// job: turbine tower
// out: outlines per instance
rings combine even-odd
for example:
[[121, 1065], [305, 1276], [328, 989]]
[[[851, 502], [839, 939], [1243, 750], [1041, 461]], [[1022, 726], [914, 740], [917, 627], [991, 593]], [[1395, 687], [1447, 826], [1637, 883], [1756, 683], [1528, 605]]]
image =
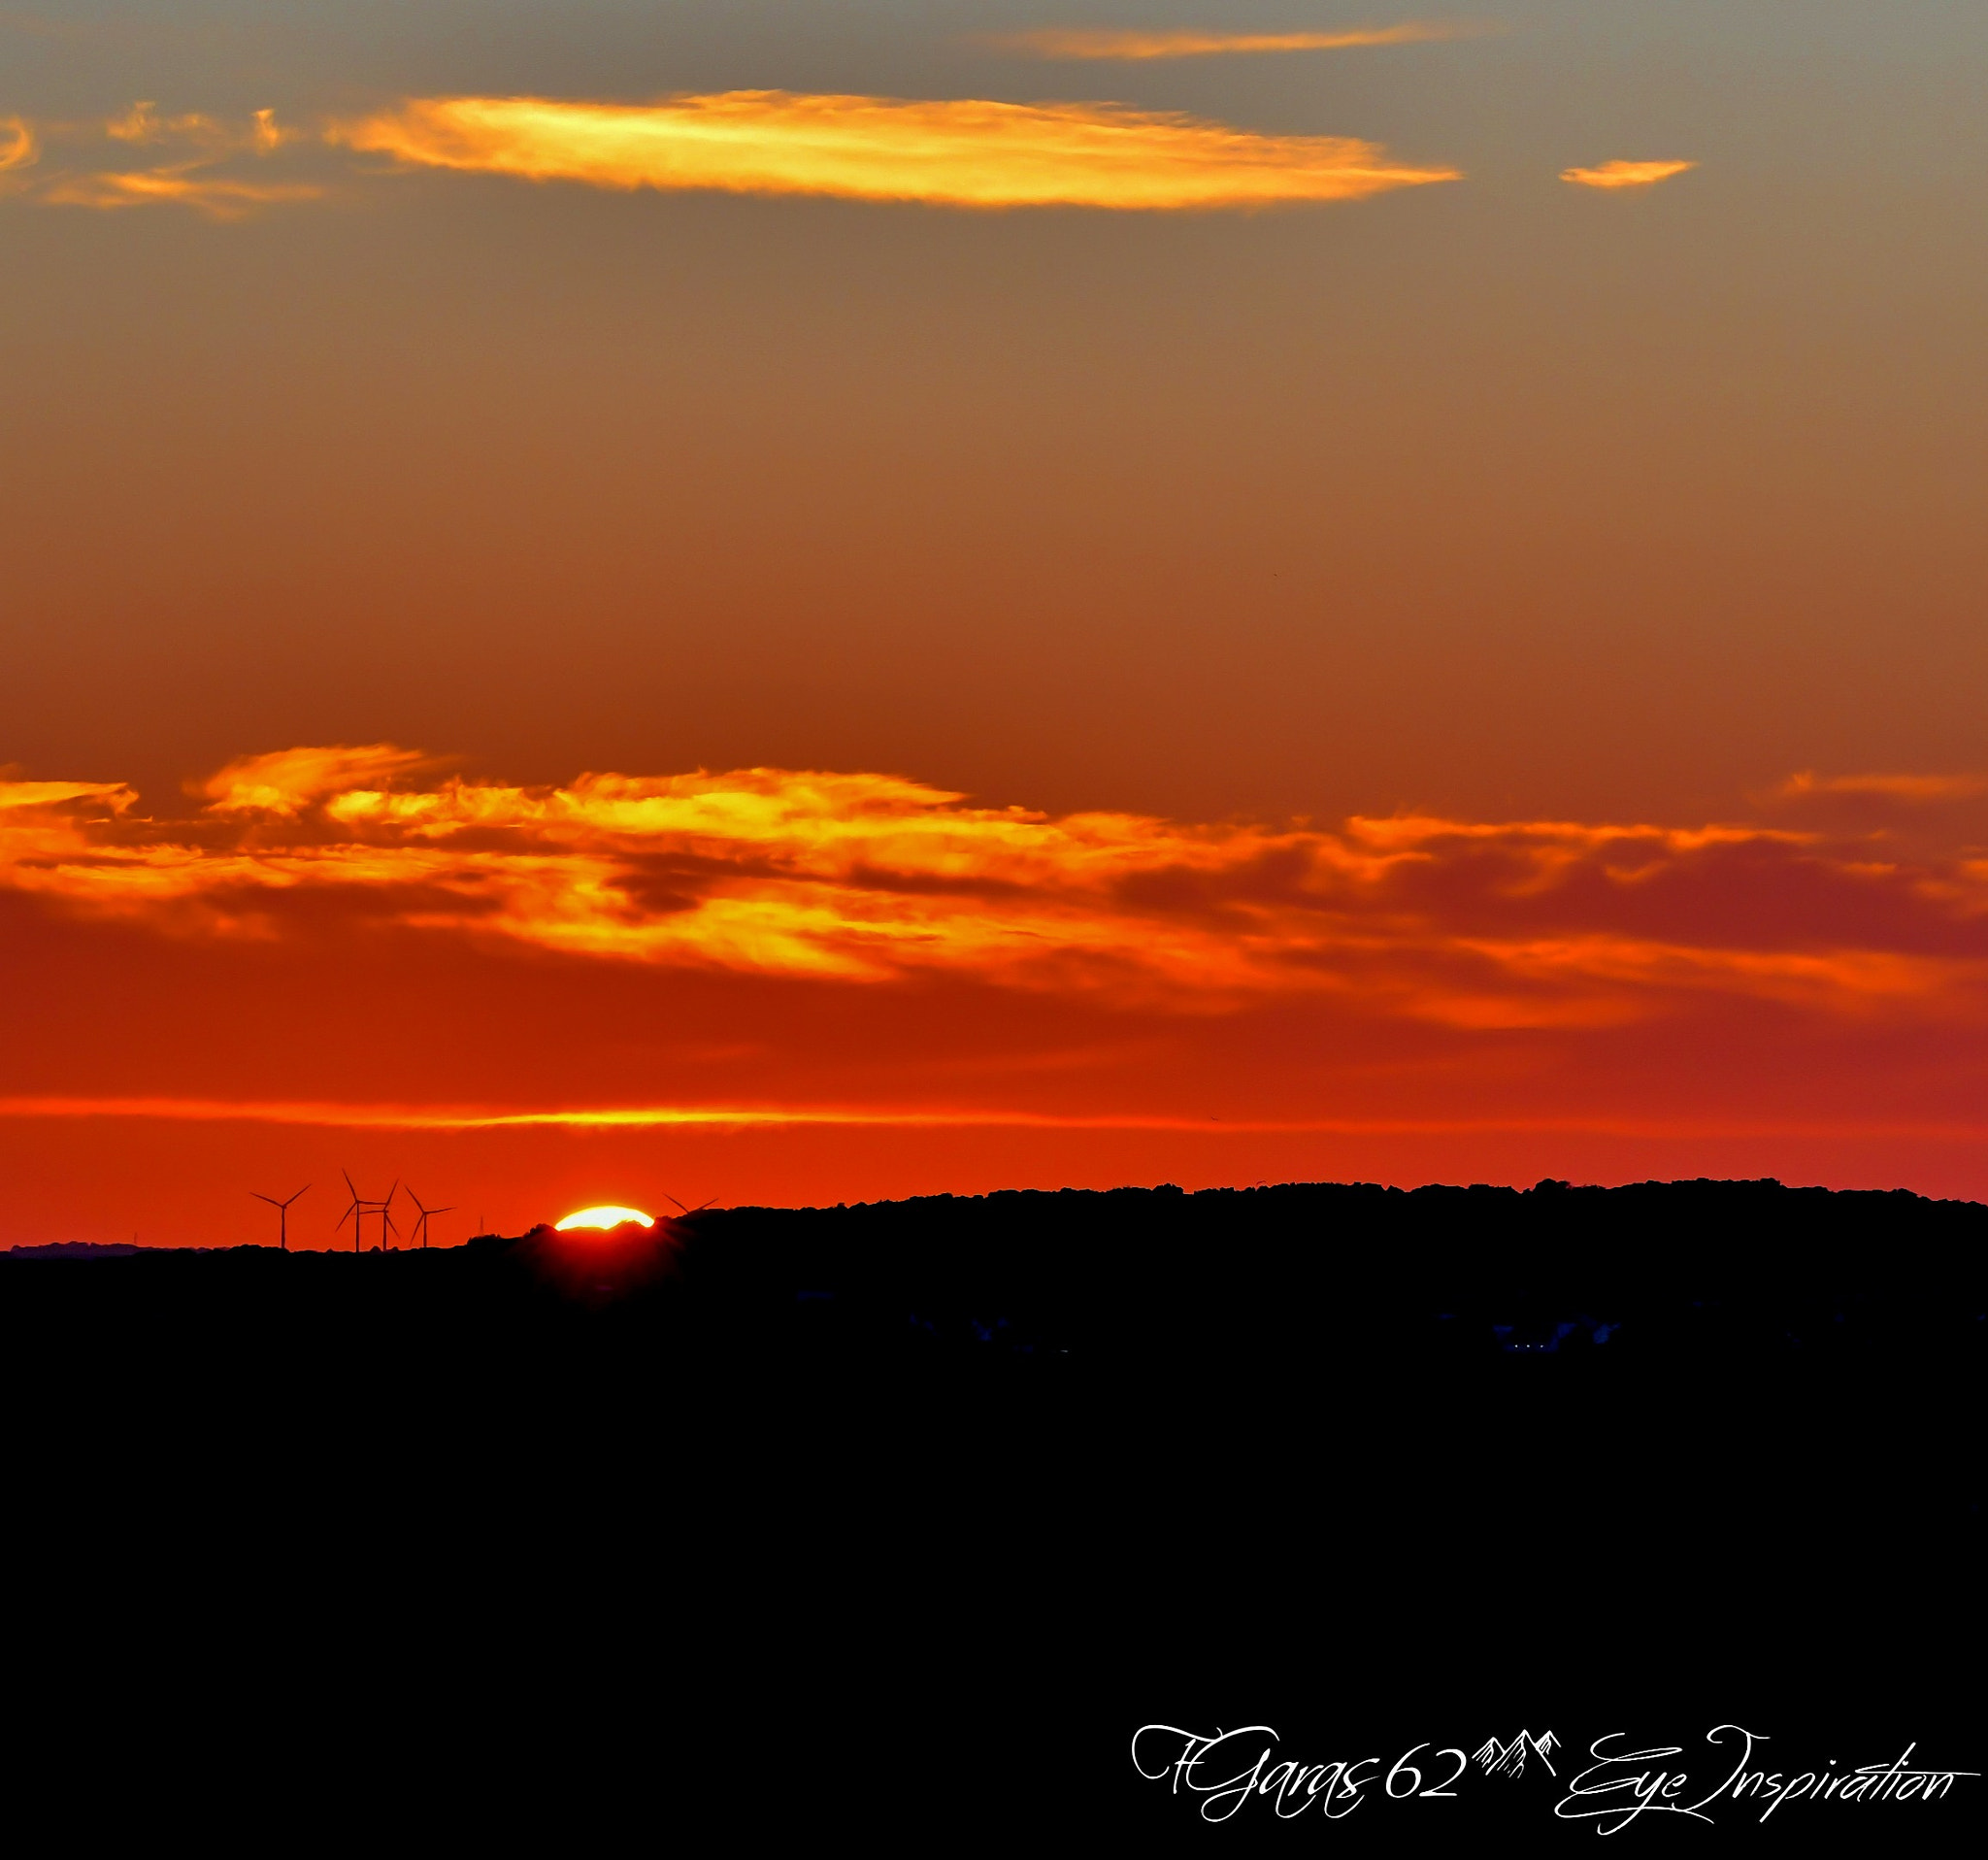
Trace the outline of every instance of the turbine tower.
[[354, 1253], [362, 1250], [360, 1236], [360, 1214], [364, 1205], [356, 1190], [348, 1172], [342, 1170], [342, 1175], [346, 1180], [350, 1194], [349, 1204], [333, 1230], [335, 1235], [343, 1228], [347, 1218], [354, 1222]]
[[418, 1237], [421, 1248], [426, 1249], [428, 1243], [428, 1221], [436, 1214], [455, 1211], [450, 1207], [441, 1207], [429, 1209], [420, 1204], [417, 1198], [410, 1188], [407, 1192], [418, 1211], [418, 1215], [412, 1232]]
[[[395, 1191], [391, 1189], [386, 1200], [375, 1201], [360, 1197], [348, 1172], [342, 1171], [350, 1194], [350, 1203], [335, 1228], [335, 1234], [348, 1218], [354, 1222], [354, 1253], [363, 1252], [363, 1218], [365, 1214], [377, 1212], [382, 1216], [381, 1248], [385, 1246], [385, 1230], [391, 1219], [386, 1212]], [[398, 1188], [397, 1179], [393, 1188]]]
[[282, 1250], [287, 1250], [286, 1234], [286, 1212], [288, 1207], [312, 1186], [308, 1183], [286, 1200], [281, 1200], [261, 1194], [256, 1191], [249, 1191], [252, 1198], [263, 1200], [270, 1205], [278, 1207], [280, 1213], [280, 1246]]

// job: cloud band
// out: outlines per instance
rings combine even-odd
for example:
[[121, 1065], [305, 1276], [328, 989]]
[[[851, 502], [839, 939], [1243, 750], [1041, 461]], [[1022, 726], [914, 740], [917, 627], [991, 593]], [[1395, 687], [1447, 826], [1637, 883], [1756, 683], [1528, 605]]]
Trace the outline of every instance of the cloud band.
[[754, 90], [683, 97], [640, 106], [519, 97], [416, 99], [332, 132], [344, 144], [411, 165], [623, 188], [813, 195], [982, 209], [1057, 206], [1141, 211], [1251, 208], [1345, 200], [1459, 178], [1454, 169], [1395, 164], [1375, 144], [1347, 138], [1257, 135], [1201, 119], [1098, 105], [902, 100]]
[[1390, 27], [1318, 32], [1251, 33], [1193, 30], [1148, 31], [1048, 28], [995, 37], [984, 42], [993, 47], [1052, 60], [1138, 62], [1216, 55], [1242, 55], [1381, 47], [1447, 40], [1473, 35], [1482, 28], [1459, 23], [1408, 22]]
[[1696, 1000], [1751, 1001], [1797, 1013], [1960, 1023], [1988, 1012], [1988, 864], [1961, 850], [1942, 860], [1881, 856], [1867, 834], [1835, 842], [1818, 826], [1474, 822], [1417, 815], [1348, 819], [1339, 830], [967, 807], [961, 796], [893, 776], [762, 769], [659, 778], [596, 775], [540, 789], [451, 780], [414, 784], [425, 757], [378, 745], [289, 750], [239, 760], [205, 783], [202, 814], [174, 824], [141, 818], [131, 790], [113, 783], [0, 783], [0, 887], [49, 906], [177, 933], [269, 940], [328, 921], [468, 938], [487, 948], [865, 987], [940, 977], [1202, 1016], [1282, 999], [1330, 997], [1353, 1013], [1460, 1028], [1600, 1029], [1675, 1011]]

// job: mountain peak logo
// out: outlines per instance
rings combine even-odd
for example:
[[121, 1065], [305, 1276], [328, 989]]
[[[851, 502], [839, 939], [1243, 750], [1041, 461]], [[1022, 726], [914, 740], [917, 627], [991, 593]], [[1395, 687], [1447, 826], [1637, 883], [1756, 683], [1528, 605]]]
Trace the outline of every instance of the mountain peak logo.
[[1508, 1743], [1502, 1744], [1493, 1737], [1474, 1756], [1487, 1775], [1500, 1774], [1515, 1778], [1523, 1775], [1528, 1753], [1537, 1756], [1550, 1774], [1557, 1775], [1550, 1761], [1550, 1752], [1559, 1746], [1559, 1742], [1550, 1731], [1537, 1737], [1523, 1729]]

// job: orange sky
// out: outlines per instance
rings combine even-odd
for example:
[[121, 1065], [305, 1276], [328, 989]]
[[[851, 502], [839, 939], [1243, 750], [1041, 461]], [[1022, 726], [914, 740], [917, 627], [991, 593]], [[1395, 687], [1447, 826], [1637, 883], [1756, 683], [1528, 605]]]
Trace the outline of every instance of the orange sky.
[[[0, 678], [0, 1240], [244, 1238], [265, 1193], [364, 1171], [510, 1226], [589, 1201], [850, 1199], [947, 1188], [1333, 1176], [1409, 1181], [1735, 1173], [1987, 1195], [1988, 753], [1982, 731], [1983, 128], [1988, 25], [1955, 8], [1542, 2], [1494, 17], [1321, 9], [657, 6], [411, 5], [385, 17], [148, 4], [1, 18]], [[337, 1215], [326, 1185], [299, 1206], [311, 1245]]]

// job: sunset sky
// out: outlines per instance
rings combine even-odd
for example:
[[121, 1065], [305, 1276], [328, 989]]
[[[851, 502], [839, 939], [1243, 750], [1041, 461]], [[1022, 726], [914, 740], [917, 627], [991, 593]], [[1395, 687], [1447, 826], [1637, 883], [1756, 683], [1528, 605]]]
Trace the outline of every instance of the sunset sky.
[[412, 1182], [449, 1242], [599, 1203], [819, 1202], [1007, 1186], [1745, 1176], [1988, 1197], [1988, 10], [1938, 0], [1551, 0], [1464, 13], [1396, 6], [425, 0], [28, 0], [0, 14], [0, 1243], [274, 1239], [252, 1191], [290, 1193], [293, 1245], [328, 1245], [344, 1183]]

